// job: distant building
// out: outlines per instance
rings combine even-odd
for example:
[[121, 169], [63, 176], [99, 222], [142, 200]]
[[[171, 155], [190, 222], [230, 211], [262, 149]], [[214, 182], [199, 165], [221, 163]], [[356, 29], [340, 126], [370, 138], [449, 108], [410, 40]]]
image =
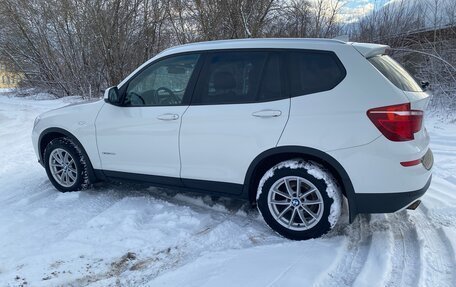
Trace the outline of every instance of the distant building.
[[13, 88], [17, 87], [18, 84], [22, 77], [21, 73], [12, 72], [4, 63], [0, 62], [0, 88]]

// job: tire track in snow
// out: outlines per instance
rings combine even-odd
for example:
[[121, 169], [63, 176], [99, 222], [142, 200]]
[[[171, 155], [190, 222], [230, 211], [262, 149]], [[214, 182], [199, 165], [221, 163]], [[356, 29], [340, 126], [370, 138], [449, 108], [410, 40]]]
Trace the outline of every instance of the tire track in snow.
[[[181, 195], [176, 196], [173, 192], [169, 191], [171, 195], [159, 190], [141, 189], [135, 190], [133, 186], [126, 186], [134, 189], [130, 192], [135, 196], [147, 198], [153, 203], [169, 205], [169, 207], [189, 209], [193, 213], [209, 214], [206, 224], [188, 234], [188, 237], [170, 243], [168, 247], [164, 249], [170, 251], [156, 250], [152, 253], [148, 251], [138, 251], [138, 258], [130, 261], [115, 272], [108, 268], [107, 270], [75, 279], [74, 284], [82, 286], [89, 285], [94, 282], [98, 282], [102, 285], [109, 285], [110, 280], [115, 280], [121, 275], [126, 277], [127, 282], [137, 285], [146, 285], [155, 278], [167, 272], [174, 270], [194, 261], [203, 253], [209, 250], [216, 251], [221, 248], [218, 238], [228, 238], [227, 230], [244, 230], [246, 234], [239, 233], [234, 240], [232, 248], [247, 248], [269, 243], [280, 242], [285, 240], [274, 235], [265, 225], [258, 221], [256, 214], [244, 214], [246, 204], [238, 205], [232, 210], [219, 203], [210, 202], [213, 206], [209, 205], [203, 201], [203, 197], [199, 196], [195, 198]], [[136, 270], [143, 270], [140, 277], [130, 273]], [[121, 199], [129, 200], [131, 196], [126, 196]], [[117, 260], [122, 259], [116, 258], [111, 264], [116, 264]], [[110, 214], [99, 213], [102, 217]], [[108, 208], [107, 213], [112, 212]], [[120, 191], [121, 196], [125, 193]]]
[[420, 257], [420, 247], [416, 227], [410, 217], [409, 213], [405, 211], [387, 215], [394, 241], [392, 261], [392, 271], [389, 279], [386, 284], [386, 286], [418, 286], [420, 281], [420, 272], [421, 268]]
[[179, 253], [178, 259], [164, 258], [159, 269], [148, 274], [144, 274], [138, 283], [143, 284], [149, 283], [155, 278], [169, 271], [174, 270], [196, 260], [202, 253], [212, 249], [218, 250], [218, 246], [211, 246], [219, 244], [215, 242], [210, 243], [210, 238], [221, 236], [218, 233], [231, 226], [236, 226], [241, 227], [248, 235], [250, 226], [256, 231], [242, 240], [243, 244], [234, 248], [245, 248], [284, 241], [284, 239], [275, 235], [266, 225], [258, 221], [258, 216], [254, 214], [242, 213], [246, 211], [245, 204], [237, 206], [232, 211], [221, 202], [213, 203], [213, 207], [202, 201], [203, 196], [197, 195], [195, 201], [195, 197], [185, 195], [175, 196], [169, 195], [161, 189], [161, 192], [155, 193], [151, 197], [170, 203], [174, 205], [187, 207], [196, 212], [206, 213], [210, 213], [211, 219], [210, 223], [192, 234], [185, 240], [180, 242], [174, 247]]
[[[371, 241], [369, 249], [367, 252], [366, 260], [358, 274], [352, 286], [359, 287], [369, 286], [376, 287], [374, 286], [382, 287], [386, 286], [386, 282], [392, 272], [392, 266], [391, 264], [393, 253], [394, 240], [390, 224], [385, 214], [376, 214], [371, 216], [369, 224], [370, 230]], [[371, 280], [375, 277], [375, 281]]]
[[421, 250], [421, 262], [423, 263], [420, 274], [422, 278], [420, 285], [429, 286], [435, 286], [436, 282], [438, 282], [438, 286], [445, 287], [450, 287], [456, 285], [456, 277], [455, 268], [456, 264], [455, 253], [452, 247], [449, 239], [441, 227], [436, 227], [428, 215], [428, 209], [424, 206], [422, 206], [414, 212], [412, 216], [413, 220], [415, 223]]
[[352, 286], [356, 280], [364, 265], [367, 259], [372, 242], [372, 235], [369, 223], [370, 221], [370, 215], [360, 214], [352, 224], [346, 226], [344, 234], [341, 234], [348, 237], [346, 243], [345, 250], [340, 257], [334, 268], [328, 272], [328, 274], [316, 285], [321, 286], [332, 286], [336, 287], [347, 286]]

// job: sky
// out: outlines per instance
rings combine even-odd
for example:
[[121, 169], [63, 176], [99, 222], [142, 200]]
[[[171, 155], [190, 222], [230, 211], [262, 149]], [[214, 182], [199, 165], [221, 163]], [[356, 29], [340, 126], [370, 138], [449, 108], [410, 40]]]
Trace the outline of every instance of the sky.
[[[406, 7], [412, 8], [414, 4], [420, 5], [424, 12], [426, 25], [431, 26], [435, 25], [438, 26], [456, 22], [456, 16], [454, 8], [455, 0], [403, 0]], [[402, 0], [339, 0], [344, 2], [341, 11], [341, 20], [346, 23], [351, 23], [356, 21], [374, 10], [380, 9], [387, 4], [396, 2], [399, 6]]]
[[382, 6], [389, 1], [385, 0], [346, 0], [341, 10], [341, 16], [344, 22], [348, 23], [353, 22], [372, 11], [376, 7]]

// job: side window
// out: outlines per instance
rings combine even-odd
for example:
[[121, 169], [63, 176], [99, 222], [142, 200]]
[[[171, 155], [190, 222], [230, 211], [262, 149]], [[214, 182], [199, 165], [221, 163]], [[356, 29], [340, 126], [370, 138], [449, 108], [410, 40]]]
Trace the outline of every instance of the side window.
[[264, 102], [265, 101], [271, 101], [278, 100], [286, 98], [285, 94], [283, 90], [283, 80], [281, 62], [281, 57], [279, 53], [271, 53], [268, 58], [264, 71], [262, 79], [258, 96], [258, 101]]
[[254, 102], [257, 97], [262, 73], [268, 56], [268, 52], [217, 52], [209, 55], [205, 67], [203, 75], [199, 79], [197, 89], [193, 97], [192, 104], [232, 104]]
[[345, 78], [346, 72], [342, 64], [333, 52], [317, 52], [304, 51], [300, 52], [290, 52], [290, 68], [292, 96], [297, 96], [320, 92], [331, 90], [341, 82]]
[[126, 94], [124, 101], [124, 105], [129, 106], [161, 106], [178, 105], [182, 104], [184, 95], [189, 81], [193, 71], [197, 63], [199, 55], [195, 54], [193, 55], [182, 55], [162, 60], [151, 65], [141, 72], [131, 80], [127, 87]]

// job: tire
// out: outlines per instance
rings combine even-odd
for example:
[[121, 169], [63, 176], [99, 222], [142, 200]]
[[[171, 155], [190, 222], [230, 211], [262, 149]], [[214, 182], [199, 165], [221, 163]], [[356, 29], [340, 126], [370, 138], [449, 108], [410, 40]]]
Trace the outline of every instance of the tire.
[[337, 183], [333, 177], [318, 164], [311, 162], [307, 162], [300, 160], [288, 160], [280, 163], [266, 172], [259, 183], [257, 194], [257, 206], [265, 221], [269, 227], [282, 236], [294, 240], [303, 240], [320, 237], [334, 227], [340, 217], [341, 209], [341, 193]]
[[82, 153], [77, 145], [68, 138], [57, 138], [52, 140], [46, 147], [44, 153], [44, 165], [49, 179], [56, 189], [62, 192], [78, 191], [80, 190], [87, 189], [90, 185], [88, 174], [87, 160]]

